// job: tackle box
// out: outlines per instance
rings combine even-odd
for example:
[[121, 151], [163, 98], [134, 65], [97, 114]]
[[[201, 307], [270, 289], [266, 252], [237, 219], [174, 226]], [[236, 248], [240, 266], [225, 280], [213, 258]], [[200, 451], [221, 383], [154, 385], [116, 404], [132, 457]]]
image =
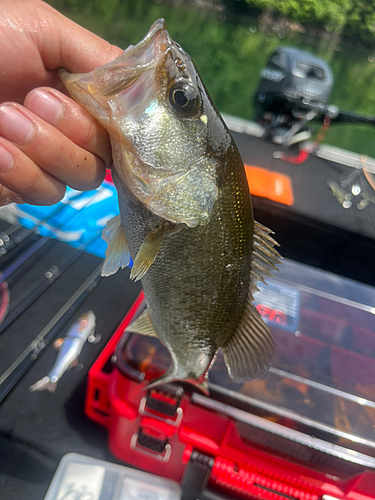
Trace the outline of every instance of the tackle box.
[[123, 332], [145, 306], [144, 296], [140, 295], [89, 372], [85, 409], [87, 416], [108, 428], [109, 448], [118, 459], [133, 466], [176, 481], [182, 485], [182, 499], [216, 499], [235, 498], [271, 500], [375, 500], [375, 289], [371, 287], [291, 261], [285, 260], [276, 276], [267, 280], [268, 286], [260, 285], [254, 303], [274, 334], [277, 351], [272, 367], [262, 378], [241, 384], [233, 382], [228, 375], [220, 351], [210, 372], [210, 397], [192, 391], [188, 385], [171, 384], [147, 391], [147, 384], [167, 370], [171, 361], [167, 350], [157, 339]]

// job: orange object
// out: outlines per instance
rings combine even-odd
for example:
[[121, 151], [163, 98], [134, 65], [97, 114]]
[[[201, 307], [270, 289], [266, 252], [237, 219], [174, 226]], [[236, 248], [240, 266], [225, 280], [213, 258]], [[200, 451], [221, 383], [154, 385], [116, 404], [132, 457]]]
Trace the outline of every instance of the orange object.
[[291, 207], [294, 203], [294, 198], [291, 178], [286, 175], [255, 166], [245, 165], [245, 169], [250, 190], [252, 195], [262, 197]]

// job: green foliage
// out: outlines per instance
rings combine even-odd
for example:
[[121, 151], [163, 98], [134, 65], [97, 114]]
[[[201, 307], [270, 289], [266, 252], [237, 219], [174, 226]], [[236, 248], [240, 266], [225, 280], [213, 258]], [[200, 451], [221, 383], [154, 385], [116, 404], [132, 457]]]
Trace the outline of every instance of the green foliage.
[[248, 5], [268, 12], [285, 16], [295, 21], [312, 25], [317, 25], [327, 30], [332, 32], [358, 36], [364, 40], [369, 41], [375, 41], [375, 0], [244, 0]]
[[371, 41], [375, 39], [375, 0], [353, 0], [351, 7], [348, 12], [347, 16], [346, 31], [349, 34], [360, 34], [362, 39], [367, 41]]

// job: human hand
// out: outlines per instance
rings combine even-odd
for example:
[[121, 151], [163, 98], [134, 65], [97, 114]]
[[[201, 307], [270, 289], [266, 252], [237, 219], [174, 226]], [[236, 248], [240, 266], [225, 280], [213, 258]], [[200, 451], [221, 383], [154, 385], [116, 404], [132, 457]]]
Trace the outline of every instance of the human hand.
[[62, 199], [67, 185], [78, 190], [93, 189], [99, 186], [105, 175], [105, 167], [111, 164], [111, 149], [108, 134], [82, 107], [61, 92], [62, 86], [57, 76], [57, 69], [61, 66], [71, 72], [87, 72], [118, 57], [123, 51], [74, 23], [40, 0], [0, 0], [0, 206], [15, 201], [43, 205], [53, 204]]

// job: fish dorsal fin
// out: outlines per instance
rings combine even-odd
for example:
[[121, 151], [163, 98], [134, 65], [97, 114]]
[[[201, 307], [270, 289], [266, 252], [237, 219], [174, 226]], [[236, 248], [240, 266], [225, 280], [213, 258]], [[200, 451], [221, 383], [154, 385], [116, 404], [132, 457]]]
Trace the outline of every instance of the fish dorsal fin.
[[150, 317], [149, 309], [147, 309], [125, 329], [127, 331], [152, 337], [157, 337], [155, 330]]
[[161, 244], [163, 236], [164, 231], [164, 227], [162, 224], [158, 229], [148, 234], [142, 244], [134, 261], [133, 267], [131, 271], [130, 278], [136, 281], [140, 280], [146, 273], [154, 261], [159, 251]]
[[263, 321], [255, 306], [251, 303], [252, 297], [249, 293], [244, 314], [236, 331], [226, 343], [223, 347], [224, 360], [230, 375], [235, 381], [241, 382], [259, 377], [269, 368], [275, 351], [275, 347], [272, 333]]
[[102, 270], [102, 276], [109, 276], [117, 272], [120, 267], [123, 268], [128, 266], [130, 262], [130, 255], [128, 246], [125, 235], [122, 228], [120, 214], [107, 222], [106, 228], [103, 231], [102, 238], [107, 242], [108, 246], [106, 252], [106, 258]]
[[277, 269], [276, 265], [281, 263], [282, 258], [274, 247], [278, 245], [276, 241], [269, 235], [274, 233], [264, 226], [256, 222], [254, 224], [254, 235], [252, 260], [251, 283], [251, 292], [254, 293], [257, 289], [257, 281], [264, 281], [267, 276], [271, 276], [273, 271]]

